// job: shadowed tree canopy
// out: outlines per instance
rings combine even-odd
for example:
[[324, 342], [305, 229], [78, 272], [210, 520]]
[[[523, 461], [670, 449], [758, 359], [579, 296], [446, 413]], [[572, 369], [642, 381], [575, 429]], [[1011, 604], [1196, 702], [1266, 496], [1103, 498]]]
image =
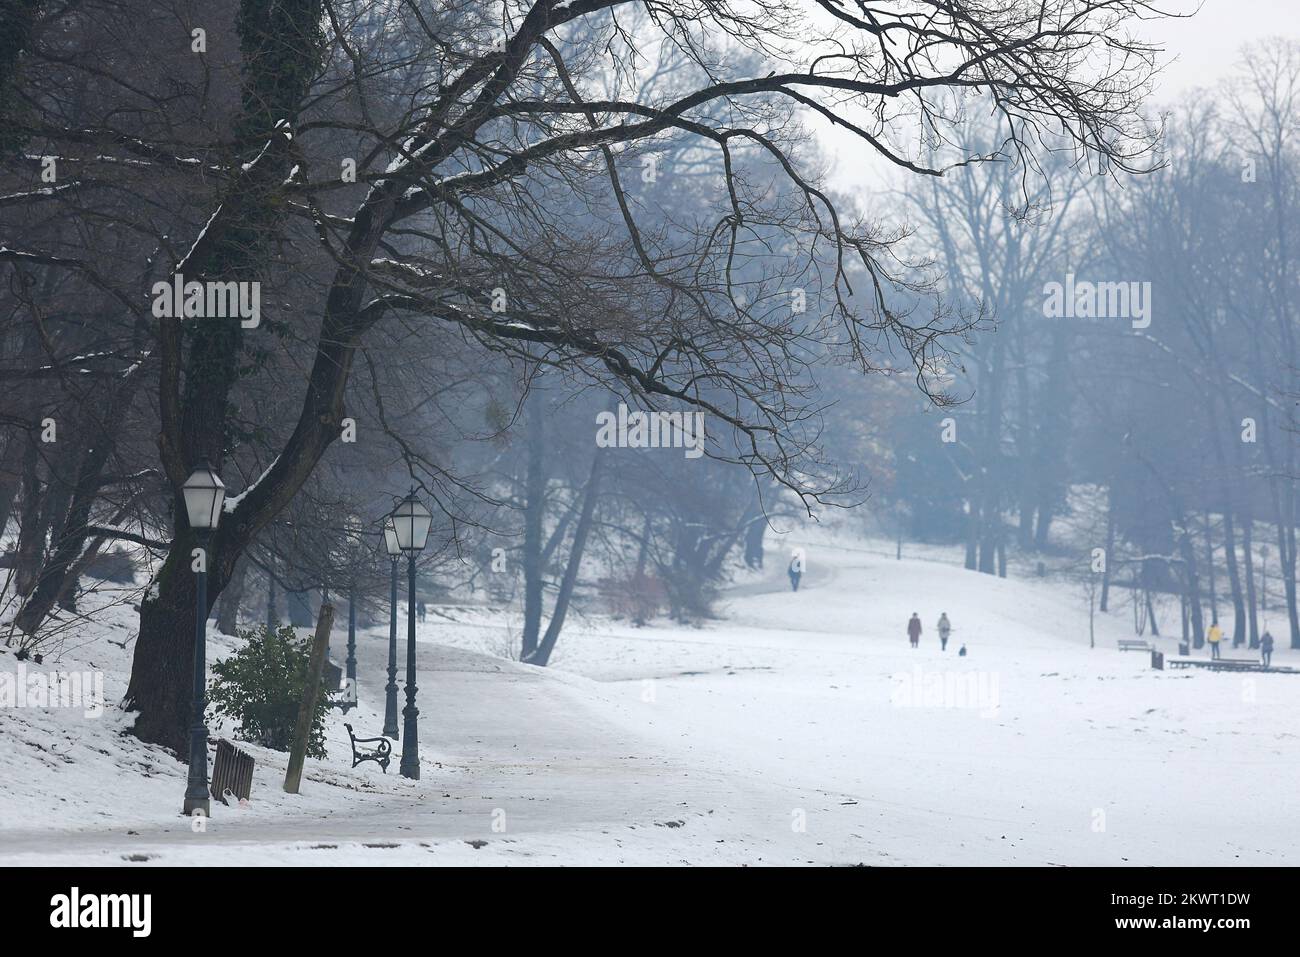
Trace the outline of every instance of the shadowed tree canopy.
[[[399, 392], [435, 393], [474, 356], [492, 352], [521, 371], [546, 366], [633, 397], [648, 407], [701, 410], [709, 423], [709, 452], [814, 499], [843, 487], [817, 450], [817, 402], [810, 367], [829, 360], [869, 373], [882, 349], [906, 353], [924, 392], [927, 369], [961, 321], [930, 307], [891, 234], [840, 210], [822, 183], [809, 129], [835, 123], [863, 149], [923, 177], [944, 172], [929, 161], [965, 106], [995, 113], [999, 150], [1031, 159], [1046, 143], [1116, 171], [1137, 168], [1149, 137], [1137, 111], [1153, 66], [1154, 48], [1131, 37], [1129, 22], [1157, 12], [1143, 0], [949, 0], [775, 2], [579, 0], [492, 3], [403, 1], [85, 2], [73, 5], [21, 4], [0, 52], [0, 88], [15, 97], [0, 113], [5, 164], [0, 265], [10, 272], [12, 322], [32, 326], [54, 389], [73, 364], [112, 381], [117, 411], [66, 485], [72, 503], [58, 536], [66, 570], [80, 552], [99, 485], [130, 420], [158, 436], [152, 479], [172, 543], [143, 604], [129, 696], [141, 738], [178, 747], [188, 706], [194, 584], [180, 485], [199, 459], [247, 478], [208, 547], [209, 600], [215, 602], [239, 558], [301, 491], [354, 412], [367, 415], [361, 439], [400, 459], [413, 482], [448, 514], [460, 483], [450, 466], [389, 425], [385, 409]], [[201, 316], [157, 318], [149, 292], [170, 280], [260, 283], [261, 324]], [[665, 213], [663, 195], [693, 174], [692, 208]], [[68, 318], [71, 301], [96, 303], [93, 317]], [[255, 402], [278, 413], [246, 429]]]

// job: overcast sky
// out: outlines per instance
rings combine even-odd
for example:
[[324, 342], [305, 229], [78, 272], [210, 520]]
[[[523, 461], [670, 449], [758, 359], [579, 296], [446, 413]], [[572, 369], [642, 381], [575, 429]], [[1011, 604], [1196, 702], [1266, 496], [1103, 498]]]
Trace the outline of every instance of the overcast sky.
[[[1157, 100], [1171, 99], [1196, 86], [1211, 84], [1230, 71], [1241, 47], [1252, 41], [1276, 35], [1300, 38], [1300, 0], [1204, 0], [1199, 11], [1187, 19], [1165, 19], [1147, 26], [1148, 35], [1166, 48], [1166, 55], [1175, 58], [1157, 81]], [[1196, 10], [1197, 4], [1192, 2], [1168, 3], [1169, 9], [1184, 11]]]
[[[1231, 72], [1243, 45], [1271, 36], [1285, 36], [1300, 40], [1300, 0], [1155, 0], [1156, 4], [1172, 12], [1193, 14], [1185, 19], [1165, 18], [1137, 26], [1137, 31], [1165, 49], [1162, 59], [1167, 64], [1156, 80], [1154, 105], [1170, 104], [1195, 87], [1211, 85]], [[865, 157], [861, 143], [847, 134], [819, 131], [834, 160], [830, 181], [835, 188], [859, 191], [897, 185], [902, 174], [884, 160]]]

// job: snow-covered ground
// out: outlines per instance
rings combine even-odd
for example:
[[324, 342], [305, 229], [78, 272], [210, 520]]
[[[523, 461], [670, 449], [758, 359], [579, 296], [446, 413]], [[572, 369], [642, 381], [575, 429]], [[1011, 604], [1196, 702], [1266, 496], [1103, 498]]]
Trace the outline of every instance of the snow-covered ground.
[[[344, 719], [362, 735], [377, 735], [382, 723], [388, 627], [364, 631], [359, 642], [360, 710], [330, 717], [330, 759], [309, 762], [301, 796], [281, 792], [285, 755], [246, 745], [259, 761], [249, 809], [216, 807], [203, 833], [178, 815], [186, 769], [172, 757], [123, 733], [131, 719], [117, 710], [130, 662], [131, 609], [110, 608], [56, 661], [32, 670], [97, 668], [105, 675], [106, 710], [96, 718], [74, 708], [0, 710], [0, 863], [379, 864], [1184, 864], [1300, 864], [1300, 837], [1289, 822], [1300, 790], [1300, 675], [1153, 671], [1147, 654], [1118, 652], [1115, 640], [1134, 636], [1127, 608], [1096, 618], [1097, 648], [1088, 648], [1087, 604], [1078, 586], [1042, 579], [998, 579], [962, 570], [950, 550], [908, 548], [899, 562], [888, 545], [811, 531], [796, 533], [770, 551], [769, 567], [726, 592], [719, 620], [699, 628], [659, 624], [642, 628], [598, 618], [571, 622], [548, 670], [521, 665], [500, 656], [519, 624], [511, 614], [472, 606], [437, 606], [419, 631], [422, 780], [413, 783], [368, 763], [351, 770]], [[789, 592], [783, 555], [795, 543], [807, 549], [808, 569], [799, 593]], [[909, 649], [903, 627], [914, 610], [926, 626], [919, 650]], [[945, 654], [933, 630], [941, 610], [957, 629]], [[341, 659], [345, 633], [336, 626], [332, 651]], [[1281, 647], [1274, 664], [1300, 663]], [[0, 655], [0, 670], [14, 671], [12, 655]], [[1172, 656], [1176, 639], [1157, 639]]]

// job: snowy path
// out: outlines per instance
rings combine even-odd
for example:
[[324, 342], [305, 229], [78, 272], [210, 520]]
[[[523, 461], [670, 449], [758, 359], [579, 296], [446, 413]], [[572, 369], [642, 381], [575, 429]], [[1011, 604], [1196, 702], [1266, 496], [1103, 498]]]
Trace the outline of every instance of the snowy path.
[[[295, 799], [278, 793], [283, 757], [261, 750], [253, 810], [217, 809], [206, 833], [195, 834], [173, 813], [183, 769], [132, 785], [125, 797], [140, 813], [55, 825], [0, 827], [0, 858], [13, 863], [142, 860], [164, 863], [592, 863], [1229, 864], [1300, 862], [1300, 838], [1288, 823], [1300, 780], [1300, 677], [1150, 671], [1147, 655], [1116, 652], [1115, 639], [1131, 633], [1122, 613], [1098, 618], [1098, 648], [1088, 649], [1084, 609], [1069, 587], [1037, 581], [997, 580], [931, 561], [896, 560], [871, 549], [809, 542], [809, 569], [799, 593], [790, 594], [781, 563], [726, 595], [726, 619], [702, 628], [663, 626], [641, 629], [597, 619], [566, 630], [551, 670], [528, 668], [489, 654], [511, 623], [475, 609], [452, 609], [422, 626], [419, 650], [423, 779], [417, 785], [368, 765], [349, 772], [341, 718], [331, 718], [331, 756]], [[381, 722], [387, 628], [366, 632], [359, 654], [363, 708], [348, 717], [361, 734], [376, 734]], [[958, 630], [945, 655], [931, 631], [940, 610], [947, 610]], [[908, 649], [902, 626], [915, 609], [927, 627], [919, 651]]]
[[[741, 787], [726, 770], [677, 761], [659, 751], [650, 739], [620, 728], [586, 681], [575, 681], [472, 652], [421, 643], [419, 653], [423, 779], [418, 785], [398, 778], [396, 754], [388, 776], [367, 764], [356, 772], [360, 780], [397, 788], [396, 792], [368, 794], [335, 789], [309, 781], [303, 791], [318, 800], [299, 810], [296, 798], [273, 793], [283, 776], [284, 763], [261, 751], [253, 811], [217, 808], [204, 833], [194, 833], [186, 820], [166, 812], [160, 824], [69, 829], [55, 836], [45, 827], [0, 829], [0, 859], [9, 864], [158, 862], [163, 863], [338, 863], [331, 851], [343, 847], [349, 855], [404, 862], [505, 861], [523, 863], [665, 860], [720, 862], [763, 860], [762, 843], [722, 823], [708, 847], [695, 846], [701, 835], [684, 824], [733, 807], [751, 808], [765, 800], [753, 782]], [[382, 684], [362, 680], [361, 693], [373, 706], [349, 716], [360, 734], [372, 733], [381, 724], [372, 707], [382, 702]], [[386, 664], [386, 644], [373, 639], [359, 646], [359, 673], [381, 675]], [[179, 776], [165, 784], [164, 799], [179, 797]], [[267, 798], [275, 799], [274, 818], [260, 813]], [[346, 737], [332, 749], [335, 756], [346, 754]], [[787, 857], [800, 861], [796, 848], [788, 848]]]

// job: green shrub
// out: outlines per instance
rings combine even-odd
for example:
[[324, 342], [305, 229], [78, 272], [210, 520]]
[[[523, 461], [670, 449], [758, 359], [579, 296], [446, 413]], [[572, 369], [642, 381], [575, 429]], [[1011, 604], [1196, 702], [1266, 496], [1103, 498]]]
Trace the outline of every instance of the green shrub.
[[[293, 627], [287, 625], [273, 631], [264, 626], [238, 632], [245, 643], [240, 649], [212, 666], [214, 678], [209, 688], [210, 716], [227, 717], [239, 723], [238, 739], [281, 751], [289, 750], [304, 695], [310, 652], [311, 638], [299, 638]], [[323, 688], [318, 697], [307, 750], [308, 757], [325, 758], [324, 717], [328, 710], [328, 700]]]

